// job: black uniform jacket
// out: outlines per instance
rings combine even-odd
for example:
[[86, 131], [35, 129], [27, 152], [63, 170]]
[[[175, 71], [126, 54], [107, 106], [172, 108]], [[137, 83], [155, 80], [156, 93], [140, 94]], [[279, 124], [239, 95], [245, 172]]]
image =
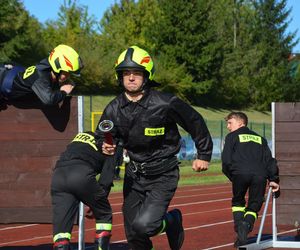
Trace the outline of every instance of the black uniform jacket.
[[190, 134], [195, 142], [197, 150], [197, 158], [208, 161], [211, 159], [213, 145], [211, 137], [206, 125], [201, 115], [190, 106], [172, 94], [166, 94], [152, 89], [148, 89], [140, 101], [136, 102], [132, 102], [127, 99], [124, 93], [115, 98], [105, 109], [100, 121], [105, 120], [110, 120], [114, 123], [114, 127], [112, 131], [113, 137], [117, 140], [121, 139], [128, 152], [130, 159], [137, 162], [150, 162], [168, 158], [178, 153], [180, 149], [180, 135], [177, 127], [177, 123]]
[[[106, 158], [98, 148], [96, 144], [94, 136], [88, 132], [84, 132], [82, 133], [78, 133], [73, 140], [67, 147], [66, 149], [61, 155], [57, 162], [56, 167], [62, 167], [66, 165], [71, 165], [76, 162], [81, 161], [87, 164], [93, 168], [96, 173], [101, 173], [99, 183], [101, 185], [108, 189], [111, 187], [113, 181], [114, 171], [115, 165], [105, 164], [105, 158]], [[110, 155], [106, 157], [111, 157]]]
[[8, 98], [13, 100], [29, 95], [35, 94], [39, 98], [43, 104], [48, 105], [54, 105], [59, 103], [66, 97], [66, 92], [60, 90], [58, 84], [51, 82], [51, 68], [46, 59], [45, 59], [35, 66], [31, 66], [25, 69], [25, 71], [19, 72], [15, 77], [13, 81], [11, 92]]
[[231, 180], [233, 175], [244, 174], [264, 176], [271, 181], [279, 182], [278, 169], [276, 159], [272, 157], [271, 152], [265, 139], [247, 127], [244, 126], [228, 134], [225, 139], [225, 143], [222, 154], [222, 170], [225, 175]]

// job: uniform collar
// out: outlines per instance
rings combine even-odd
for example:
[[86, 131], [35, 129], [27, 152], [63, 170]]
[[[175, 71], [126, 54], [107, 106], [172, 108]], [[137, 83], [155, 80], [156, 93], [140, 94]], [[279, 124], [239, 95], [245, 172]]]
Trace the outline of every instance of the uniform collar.
[[[142, 107], [146, 109], [148, 106], [148, 105], [150, 98], [151, 89], [147, 90], [145, 90], [145, 92], [142, 98], [138, 101], [136, 103]], [[132, 101], [128, 100], [124, 92], [123, 91], [121, 98], [121, 108], [123, 108], [127, 106], [132, 103], [133, 103]]]

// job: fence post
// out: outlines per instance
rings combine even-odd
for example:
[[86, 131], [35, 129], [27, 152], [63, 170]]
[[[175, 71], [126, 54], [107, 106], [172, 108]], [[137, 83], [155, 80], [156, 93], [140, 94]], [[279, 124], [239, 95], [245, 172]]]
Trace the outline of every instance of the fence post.
[[223, 132], [224, 134], [223, 127], [223, 120], [221, 120], [221, 128], [220, 143], [220, 152], [222, 153], [223, 138]]
[[[85, 237], [84, 233], [85, 233], [84, 214], [84, 204], [81, 202], [80, 201], [79, 208], [79, 223], [78, 228], [79, 226], [78, 233], [78, 250], [84, 250], [85, 248]], [[78, 132], [83, 132], [84, 130], [84, 98], [83, 96], [79, 96], [78, 99]]]

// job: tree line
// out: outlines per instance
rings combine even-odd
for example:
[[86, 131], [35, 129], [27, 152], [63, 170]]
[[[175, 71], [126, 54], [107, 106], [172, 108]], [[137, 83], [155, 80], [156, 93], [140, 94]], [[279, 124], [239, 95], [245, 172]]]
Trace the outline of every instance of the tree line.
[[65, 0], [61, 6], [56, 20], [51, 20], [41, 23], [26, 10], [21, 0], [2, 0], [0, 12], [0, 63], [11, 62], [29, 66], [46, 57], [51, 49], [61, 43], [68, 44], [78, 51], [84, 62], [85, 67], [78, 82], [76, 89], [77, 94], [116, 94], [121, 91], [115, 80], [114, 64], [121, 51], [132, 45], [137, 45], [148, 51], [154, 59], [156, 70], [155, 80], [161, 83], [161, 90], [173, 93], [192, 104], [200, 106], [230, 108], [253, 108], [259, 110], [269, 110], [271, 101], [298, 101], [300, 96], [300, 71], [299, 66], [295, 74], [291, 74], [291, 66], [288, 59], [294, 46], [298, 43], [295, 32], [288, 32], [287, 28], [290, 21], [290, 11], [287, 7], [287, 0], [137, 0], [120, 0], [107, 9], [100, 21], [88, 15], [88, 7], [80, 4], [75, 0]]

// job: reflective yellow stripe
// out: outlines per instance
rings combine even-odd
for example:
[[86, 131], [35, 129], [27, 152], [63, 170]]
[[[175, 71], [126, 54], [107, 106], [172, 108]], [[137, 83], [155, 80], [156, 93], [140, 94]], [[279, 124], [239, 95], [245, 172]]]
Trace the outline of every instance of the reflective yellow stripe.
[[111, 231], [112, 229], [112, 224], [106, 223], [96, 223], [96, 230], [100, 230]]
[[34, 72], [36, 68], [36, 66], [32, 66], [28, 67], [25, 71], [23, 75], [23, 79], [25, 79], [34, 73]]
[[245, 218], [247, 214], [248, 215], [252, 215], [256, 220], [257, 218], [257, 213], [249, 211], [247, 211], [244, 216]]
[[165, 133], [165, 128], [163, 127], [159, 128], [145, 128], [145, 135], [148, 136], [153, 136], [164, 135]]
[[246, 142], [250, 142], [250, 141], [260, 144], [262, 144], [262, 138], [259, 136], [257, 136], [249, 134], [240, 134], [239, 137], [239, 139], [241, 143]]
[[165, 231], [166, 226], [166, 222], [167, 221], [163, 220], [162, 225], [163, 223], [162, 228], [158, 233], [157, 235], [158, 235]]
[[236, 206], [232, 207], [232, 212], [245, 212], [245, 207], [241, 207]]
[[69, 233], [60, 233], [56, 234], [53, 238], [53, 242], [55, 242], [60, 239], [66, 239], [70, 240], [71, 238], [71, 234]]
[[100, 176], [102, 175], [98, 174], [96, 176], [96, 181], [98, 182], [100, 178]]
[[95, 139], [92, 135], [85, 133], [78, 133], [75, 137], [72, 142], [79, 142], [86, 143], [93, 147], [97, 152], [98, 150], [98, 149], [96, 145]]

